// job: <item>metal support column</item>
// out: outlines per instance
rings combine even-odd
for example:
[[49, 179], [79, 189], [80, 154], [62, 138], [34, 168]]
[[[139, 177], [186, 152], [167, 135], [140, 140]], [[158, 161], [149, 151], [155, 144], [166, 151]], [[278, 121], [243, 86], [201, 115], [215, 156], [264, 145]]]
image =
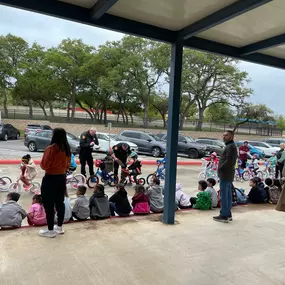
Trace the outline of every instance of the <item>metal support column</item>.
[[170, 87], [168, 105], [167, 149], [166, 160], [167, 158], [166, 171], [165, 185], [164, 194], [164, 210], [162, 222], [166, 224], [174, 224], [175, 212], [175, 199], [176, 185], [177, 163], [178, 138], [179, 120], [179, 115], [181, 92], [181, 79], [182, 67], [183, 45], [182, 41], [179, 40], [172, 44], [171, 59], [171, 64]]

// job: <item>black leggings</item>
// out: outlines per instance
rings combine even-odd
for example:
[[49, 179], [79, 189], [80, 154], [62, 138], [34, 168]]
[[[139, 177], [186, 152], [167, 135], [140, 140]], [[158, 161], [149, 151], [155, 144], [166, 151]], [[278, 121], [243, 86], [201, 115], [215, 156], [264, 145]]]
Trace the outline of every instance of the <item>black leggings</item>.
[[58, 220], [57, 221], [58, 226], [62, 226], [64, 218], [65, 210], [64, 200], [64, 196], [66, 188], [66, 174], [58, 175], [50, 175], [46, 174], [42, 179], [41, 192], [43, 201], [43, 205], [45, 209], [47, 222], [49, 230], [53, 230], [55, 213], [54, 209], [56, 208]]
[[84, 153], [80, 153], [79, 159], [80, 157], [81, 170], [81, 174], [86, 177], [86, 162], [87, 162], [89, 169], [90, 176], [94, 175], [94, 165], [92, 153], [86, 153], [82, 152]]

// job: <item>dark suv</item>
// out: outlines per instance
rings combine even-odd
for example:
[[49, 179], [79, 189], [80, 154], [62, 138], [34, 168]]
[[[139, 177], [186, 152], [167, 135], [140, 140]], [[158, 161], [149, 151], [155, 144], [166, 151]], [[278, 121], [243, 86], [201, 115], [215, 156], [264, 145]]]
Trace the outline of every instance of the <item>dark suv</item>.
[[211, 153], [212, 152], [216, 152], [219, 157], [223, 152], [225, 147], [225, 144], [221, 141], [216, 139], [206, 138], [198, 138], [200, 139], [196, 139], [196, 142], [203, 144], [209, 147]]
[[16, 128], [10, 124], [0, 124], [0, 138], [3, 140], [7, 141], [9, 139], [19, 139], [20, 137], [20, 131]]
[[32, 124], [28, 124], [26, 128], [25, 127], [24, 136], [25, 138], [29, 132], [32, 131], [37, 131], [48, 130], [52, 130], [52, 128], [48, 125]]
[[[197, 158], [206, 156], [210, 150], [207, 149], [207, 146], [204, 145], [196, 142], [195, 141], [192, 137], [188, 136], [179, 135], [178, 138], [178, 153], [180, 153], [187, 154], [189, 158], [193, 159], [197, 159]], [[160, 138], [164, 141], [168, 140], [167, 139], [167, 134], [159, 134]]]
[[141, 152], [145, 153], [152, 154], [152, 156], [157, 157], [161, 156], [164, 152], [166, 148], [166, 143], [162, 141], [157, 137], [153, 134], [149, 134], [142, 131], [137, 131], [125, 130], [120, 133], [120, 136], [126, 137], [128, 141], [135, 143], [138, 147], [138, 151]]

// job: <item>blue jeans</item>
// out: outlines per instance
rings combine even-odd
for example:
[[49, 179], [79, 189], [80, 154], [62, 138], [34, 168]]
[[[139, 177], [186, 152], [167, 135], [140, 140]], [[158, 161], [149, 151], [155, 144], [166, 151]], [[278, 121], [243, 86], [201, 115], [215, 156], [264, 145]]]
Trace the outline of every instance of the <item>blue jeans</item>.
[[227, 218], [232, 216], [231, 210], [232, 208], [232, 181], [224, 180], [220, 180], [220, 190], [221, 206], [220, 215], [223, 217], [227, 217]]

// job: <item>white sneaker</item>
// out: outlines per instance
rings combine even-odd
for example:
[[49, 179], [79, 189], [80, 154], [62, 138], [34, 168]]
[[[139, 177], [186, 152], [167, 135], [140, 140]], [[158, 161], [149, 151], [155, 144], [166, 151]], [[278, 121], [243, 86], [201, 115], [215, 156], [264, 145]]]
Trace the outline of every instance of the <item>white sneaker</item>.
[[60, 235], [64, 234], [64, 229], [63, 231], [62, 227], [60, 227], [56, 225], [54, 226], [54, 230], [56, 234], [56, 235]]
[[56, 232], [54, 230], [42, 229], [44, 230], [40, 230], [39, 233], [40, 236], [45, 237], [52, 238], [56, 237]]

